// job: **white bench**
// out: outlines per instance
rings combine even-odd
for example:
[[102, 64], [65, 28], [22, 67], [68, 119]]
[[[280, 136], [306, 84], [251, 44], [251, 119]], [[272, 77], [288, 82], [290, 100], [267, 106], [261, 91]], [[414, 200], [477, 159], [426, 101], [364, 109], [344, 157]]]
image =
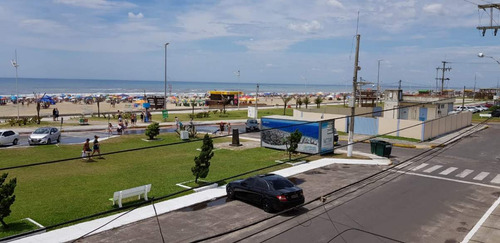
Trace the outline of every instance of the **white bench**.
[[122, 205], [122, 199], [132, 197], [137, 195], [139, 200], [142, 194], [143, 195], [146, 202], [148, 199], [147, 195], [149, 191], [150, 193], [151, 187], [151, 183], [147, 185], [141, 186], [133, 188], [120, 191], [114, 192], [113, 197], [113, 205], [115, 205], [115, 202], [118, 201], [118, 204], [121, 209]]

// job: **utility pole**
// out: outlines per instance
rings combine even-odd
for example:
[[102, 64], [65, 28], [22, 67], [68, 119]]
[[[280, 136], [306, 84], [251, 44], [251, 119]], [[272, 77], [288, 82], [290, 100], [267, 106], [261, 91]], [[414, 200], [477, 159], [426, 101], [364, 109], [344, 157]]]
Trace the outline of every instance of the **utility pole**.
[[443, 66], [442, 68], [437, 68], [437, 70], [442, 70], [442, 78], [440, 78], [441, 82], [441, 95], [443, 94], [444, 88], [444, 82], [445, 80], [449, 80], [449, 78], [445, 78], [445, 72], [447, 71], [451, 71], [452, 68], [450, 67], [446, 68], [446, 63], [450, 63], [449, 62], [443, 61], [442, 60]]
[[475, 91], [476, 87], [476, 73], [475, 75], [474, 83], [473, 96], [473, 101], [475, 101], [475, 97], [476, 93]]
[[[491, 29], [495, 30], [494, 31], [494, 36], [496, 36], [499, 28], [500, 28], [500, 26], [498, 25], [493, 25], [494, 19], [493, 9], [500, 9], [500, 4], [495, 4], [491, 3], [493, 4], [478, 5], [478, 9], [487, 12], [487, 15], [489, 15], [489, 26], [479, 26], [475, 28], [482, 31], [482, 36], [485, 36], [486, 30]], [[489, 13], [488, 14], [487, 9], [489, 9]]]
[[259, 88], [259, 84], [257, 84], [256, 89], [255, 104], [255, 119], [259, 118], [258, 117], [258, 98]]
[[351, 103], [352, 101], [351, 108], [351, 115], [349, 125], [348, 143], [347, 154], [348, 157], [352, 157], [353, 145], [354, 127], [355, 107], [357, 88], [357, 78], [358, 72], [360, 69], [359, 65], [358, 67], [359, 50], [360, 40], [360, 36], [358, 33], [356, 36], [356, 49], [354, 66], [353, 83], [353, 96], [350, 102]]
[[435, 77], [436, 83], [435, 89], [436, 93], [437, 93], [439, 89], [438, 87], [439, 73], [440, 67], [437, 67], [436, 70], [436, 79]]
[[398, 88], [398, 90], [401, 90], [402, 84], [402, 80], [399, 80], [398, 83], [399, 83]]
[[463, 92], [462, 103], [462, 107], [465, 107], [465, 90], [466, 86], [464, 86]]
[[165, 43], [164, 48], [165, 46], [165, 75], [164, 80], [165, 78], [164, 87], [164, 110], [168, 109], [167, 108], [167, 47], [169, 44], [170, 43]]
[[11, 64], [12, 64], [16, 71], [16, 95], [17, 113], [17, 119], [19, 120], [20, 115], [19, 110], [19, 103], [20, 103], [19, 99], [18, 82], [18, 69], [19, 65], [17, 59], [17, 48], [15, 51], [15, 60], [11, 60]]
[[384, 60], [380, 59], [378, 61], [378, 65], [377, 80], [377, 103], [381, 102], [380, 101], [380, 79], [379, 81], [380, 73], [380, 62]]
[[[238, 110], [240, 110], [240, 92], [238, 89], [237, 98]], [[239, 85], [240, 82], [240, 70], [238, 70], [236, 76], [237, 74], [237, 79]]]

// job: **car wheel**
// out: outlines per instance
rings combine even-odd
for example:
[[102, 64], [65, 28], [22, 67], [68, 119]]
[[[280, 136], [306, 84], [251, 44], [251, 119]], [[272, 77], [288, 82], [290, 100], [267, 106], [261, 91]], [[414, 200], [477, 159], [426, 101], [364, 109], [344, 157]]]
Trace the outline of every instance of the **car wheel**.
[[234, 194], [234, 189], [231, 187], [227, 187], [226, 190], [227, 194], [227, 198], [230, 199], [234, 199], [235, 195]]
[[248, 134], [249, 130], [247, 127], [245, 130]]
[[12, 144], [15, 145], [19, 144], [18, 143], [18, 139], [16, 139], [18, 138], [14, 139]]
[[262, 207], [264, 211], [268, 213], [272, 213], [273, 212], [272, 207], [269, 201], [270, 200], [264, 199], [262, 202]]
[[50, 138], [47, 140], [47, 144], [51, 144], [52, 142]]
[[60, 143], [60, 137], [59, 135], [56, 141], [58, 142], [56, 143]]

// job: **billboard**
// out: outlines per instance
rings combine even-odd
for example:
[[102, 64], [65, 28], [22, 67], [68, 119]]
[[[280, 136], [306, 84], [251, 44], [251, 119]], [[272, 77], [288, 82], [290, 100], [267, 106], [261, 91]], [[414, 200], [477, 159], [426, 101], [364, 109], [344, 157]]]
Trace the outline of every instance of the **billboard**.
[[299, 152], [312, 154], [321, 153], [329, 153], [333, 152], [334, 140], [334, 120], [312, 121], [300, 120], [291, 118], [262, 117], [261, 122], [261, 146], [264, 147], [285, 150], [286, 148], [285, 139], [291, 135], [295, 130], [299, 130], [302, 134], [302, 138], [298, 145], [297, 151]]

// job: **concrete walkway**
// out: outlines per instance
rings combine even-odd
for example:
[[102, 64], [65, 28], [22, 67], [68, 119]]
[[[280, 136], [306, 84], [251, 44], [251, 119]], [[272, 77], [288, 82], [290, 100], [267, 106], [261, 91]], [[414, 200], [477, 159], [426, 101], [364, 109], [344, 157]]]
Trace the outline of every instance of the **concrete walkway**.
[[[28, 242], [32, 243], [45, 242], [65, 242], [75, 240], [94, 230], [93, 234], [109, 230], [135, 222], [149, 218], [154, 217], [155, 213], [152, 205], [148, 205], [134, 210], [120, 213], [90, 221], [47, 232], [13, 241], [14, 242]], [[288, 177], [308, 171], [333, 164], [356, 164], [379, 165], [388, 165], [391, 163], [389, 159], [365, 153], [356, 152], [356, 154], [372, 158], [371, 160], [353, 159], [354, 160], [344, 159], [325, 158], [272, 172], [285, 177]], [[184, 196], [157, 203], [155, 205], [158, 215], [166, 213], [200, 203], [217, 199], [226, 195], [225, 185], [197, 192]]]

